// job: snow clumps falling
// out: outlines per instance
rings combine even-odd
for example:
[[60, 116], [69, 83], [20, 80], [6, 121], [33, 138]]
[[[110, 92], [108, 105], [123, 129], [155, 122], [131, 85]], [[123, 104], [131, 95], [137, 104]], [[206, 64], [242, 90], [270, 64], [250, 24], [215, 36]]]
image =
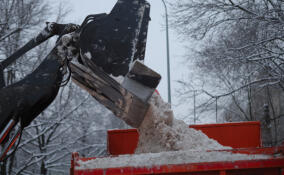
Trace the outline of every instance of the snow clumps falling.
[[215, 150], [230, 149], [229, 147], [225, 147], [221, 145], [216, 141], [207, 137], [205, 134], [200, 131], [191, 128], [190, 129], [186, 123], [180, 120], [174, 119], [173, 112], [170, 108], [169, 104], [164, 102], [160, 96], [154, 93], [150, 101], [150, 107], [144, 120], [140, 127], [138, 128], [139, 134], [139, 139], [138, 146], [135, 153], [155, 153], [168, 151], [191, 150], [201, 151], [204, 150]]

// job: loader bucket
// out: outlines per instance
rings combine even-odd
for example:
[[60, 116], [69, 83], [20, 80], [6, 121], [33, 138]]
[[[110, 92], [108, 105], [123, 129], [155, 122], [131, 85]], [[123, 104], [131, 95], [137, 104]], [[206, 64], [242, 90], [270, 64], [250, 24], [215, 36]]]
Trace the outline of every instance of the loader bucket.
[[144, 0], [118, 0], [111, 12], [107, 15], [93, 15], [92, 21], [84, 25], [80, 35], [80, 42], [81, 56], [89, 58], [98, 66], [102, 68], [107, 73], [116, 76], [122, 75], [124, 76], [129, 72], [130, 64], [137, 60], [144, 61], [146, 42], [147, 38], [148, 24], [150, 19], [149, 15], [150, 11], [150, 4]]
[[[149, 3], [144, 0], [118, 0], [110, 14], [99, 14], [87, 16], [82, 24], [79, 32], [80, 36], [79, 44], [80, 52], [79, 64], [71, 63], [72, 78], [75, 83], [87, 91], [98, 101], [112, 111], [115, 115], [123, 120], [132, 127], [139, 127], [143, 120], [149, 107], [148, 100], [151, 96], [159, 83], [161, 76], [138, 61], [144, 61], [148, 27], [149, 19], [150, 7]], [[109, 76], [121, 76], [125, 77], [124, 81], [121, 85]]]

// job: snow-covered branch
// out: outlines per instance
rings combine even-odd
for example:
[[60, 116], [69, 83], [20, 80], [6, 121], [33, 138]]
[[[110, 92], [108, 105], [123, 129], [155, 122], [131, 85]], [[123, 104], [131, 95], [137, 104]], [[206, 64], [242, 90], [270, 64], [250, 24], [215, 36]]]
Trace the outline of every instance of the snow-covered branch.
[[10, 36], [21, 31], [23, 29], [20, 27], [18, 28], [17, 28], [11, 31], [7, 34], [3, 36], [0, 38], [0, 42], [4, 40]]

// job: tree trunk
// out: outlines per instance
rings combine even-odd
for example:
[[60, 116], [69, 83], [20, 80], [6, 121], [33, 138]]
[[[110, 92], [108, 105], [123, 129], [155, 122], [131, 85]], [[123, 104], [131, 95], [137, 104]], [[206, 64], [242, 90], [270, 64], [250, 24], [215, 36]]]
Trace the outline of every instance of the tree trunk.
[[4, 74], [3, 70], [0, 68], [0, 89], [4, 87], [5, 87]]
[[0, 173], [0, 175], [7, 175], [6, 170], [6, 168], [7, 160], [3, 160], [5, 161], [1, 162]]
[[46, 168], [43, 160], [41, 164], [41, 170], [40, 168], [41, 174], [42, 175], [47, 175], [47, 168]]

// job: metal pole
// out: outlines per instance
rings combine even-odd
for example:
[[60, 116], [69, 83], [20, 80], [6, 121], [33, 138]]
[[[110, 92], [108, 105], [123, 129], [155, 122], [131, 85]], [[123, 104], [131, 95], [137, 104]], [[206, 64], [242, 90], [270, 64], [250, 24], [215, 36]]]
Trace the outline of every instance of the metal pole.
[[170, 79], [171, 81], [170, 74], [170, 58], [169, 43], [169, 37], [168, 22], [168, 15], [167, 8], [166, 4], [164, 0], [162, 0], [163, 3], [165, 8], [166, 24], [166, 32], [167, 48], [167, 68], [168, 84], [168, 103], [172, 104], [171, 103], [171, 86]]
[[218, 123], [217, 118], [218, 120], [218, 97], [216, 97], [216, 123]]
[[194, 90], [194, 124], [196, 124], [196, 90]]

